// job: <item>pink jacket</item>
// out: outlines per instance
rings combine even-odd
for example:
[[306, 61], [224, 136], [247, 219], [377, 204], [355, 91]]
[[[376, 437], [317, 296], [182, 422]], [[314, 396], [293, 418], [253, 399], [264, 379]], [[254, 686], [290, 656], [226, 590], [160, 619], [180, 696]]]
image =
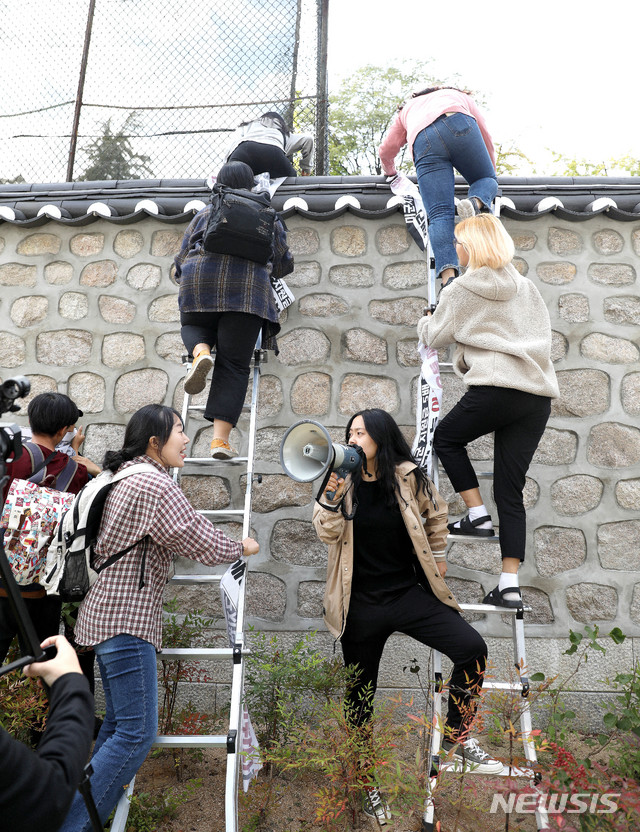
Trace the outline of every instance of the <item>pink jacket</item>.
[[412, 152], [414, 140], [419, 132], [432, 123], [442, 114], [450, 112], [462, 112], [475, 119], [481, 132], [487, 149], [495, 167], [496, 162], [494, 146], [483, 116], [470, 96], [455, 89], [442, 89], [429, 94], [409, 99], [398, 113], [388, 132], [379, 148], [379, 155], [385, 175], [392, 175], [396, 174], [395, 157], [406, 143]]

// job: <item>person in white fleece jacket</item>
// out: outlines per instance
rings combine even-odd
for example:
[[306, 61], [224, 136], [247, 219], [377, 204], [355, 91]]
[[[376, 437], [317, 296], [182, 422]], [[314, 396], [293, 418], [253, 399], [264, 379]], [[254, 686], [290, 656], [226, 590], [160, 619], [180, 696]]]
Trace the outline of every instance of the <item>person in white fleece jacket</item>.
[[489, 214], [479, 214], [459, 223], [455, 231], [457, 253], [461, 265], [468, 267], [463, 275], [445, 282], [435, 313], [422, 318], [417, 326], [420, 342], [437, 350], [455, 342], [454, 370], [468, 388], [463, 397], [439, 424], [434, 435], [434, 448], [453, 486], [470, 510], [467, 516], [449, 526], [450, 533], [488, 537], [494, 535], [492, 521], [482, 501], [476, 475], [466, 452], [467, 443], [494, 431], [494, 497], [498, 513], [502, 568], [499, 585], [484, 598], [484, 603], [514, 608], [523, 605], [516, 572], [525, 555], [526, 518], [522, 494], [528, 469], [549, 417], [551, 399], [560, 396], [551, 357], [551, 327], [547, 307], [533, 282], [519, 274], [511, 263], [514, 253], [513, 242], [498, 219]]

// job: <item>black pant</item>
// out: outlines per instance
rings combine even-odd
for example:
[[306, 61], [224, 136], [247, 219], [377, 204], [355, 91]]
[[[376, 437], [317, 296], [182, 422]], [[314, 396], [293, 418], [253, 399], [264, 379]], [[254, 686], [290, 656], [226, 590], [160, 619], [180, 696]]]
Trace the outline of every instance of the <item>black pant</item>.
[[250, 165], [255, 176], [266, 171], [270, 174], [270, 178], [293, 177], [297, 175], [293, 165], [282, 149], [275, 146], [254, 141], [246, 141], [237, 146], [230, 155], [228, 161], [240, 161]]
[[434, 449], [457, 493], [478, 487], [478, 480], [466, 450], [466, 445], [478, 437], [494, 432], [494, 455], [493, 488], [498, 515], [500, 542], [502, 557], [513, 557], [523, 561], [525, 556], [526, 522], [523, 495], [527, 471], [543, 433], [550, 414], [550, 398], [536, 395], [513, 389], [487, 386], [472, 386], [437, 426], [434, 436]]
[[[60, 625], [62, 603], [60, 597], [54, 595], [31, 599], [25, 598], [26, 607], [40, 644], [46, 638], [58, 634]], [[0, 664], [4, 661], [14, 636], [19, 635], [20, 647], [23, 655], [27, 655], [28, 647], [19, 634], [17, 622], [13, 616], [8, 598], [0, 596]]]
[[186, 349], [191, 353], [196, 344], [205, 343], [216, 350], [215, 363], [204, 418], [210, 421], [219, 419], [235, 425], [241, 413], [246, 393], [252, 357], [257, 338], [264, 321], [259, 316], [240, 312], [197, 312], [193, 313], [181, 313], [181, 336]]
[[464, 620], [458, 612], [437, 599], [432, 592], [417, 584], [390, 604], [377, 604], [359, 599], [357, 594], [352, 595], [345, 631], [341, 639], [345, 665], [359, 667], [358, 679], [349, 692], [347, 701], [350, 717], [358, 726], [364, 724], [371, 716], [373, 695], [376, 689], [380, 661], [387, 639], [395, 632], [401, 632], [447, 655], [454, 663], [448, 699], [447, 728], [455, 734], [470, 722], [475, 711], [475, 699], [481, 690], [487, 655], [487, 646], [479, 633]]

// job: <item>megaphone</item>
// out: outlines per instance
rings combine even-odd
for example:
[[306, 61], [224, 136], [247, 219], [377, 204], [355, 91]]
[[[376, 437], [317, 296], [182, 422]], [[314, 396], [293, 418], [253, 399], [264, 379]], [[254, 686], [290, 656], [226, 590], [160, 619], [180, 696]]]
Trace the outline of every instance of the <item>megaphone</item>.
[[322, 476], [328, 471], [335, 471], [339, 477], [343, 478], [349, 473], [358, 469], [362, 463], [363, 452], [360, 447], [332, 442], [330, 435], [323, 425], [314, 421], [301, 421], [291, 426], [284, 435], [280, 448], [280, 460], [283, 469], [288, 476], [299, 482], [310, 482]]

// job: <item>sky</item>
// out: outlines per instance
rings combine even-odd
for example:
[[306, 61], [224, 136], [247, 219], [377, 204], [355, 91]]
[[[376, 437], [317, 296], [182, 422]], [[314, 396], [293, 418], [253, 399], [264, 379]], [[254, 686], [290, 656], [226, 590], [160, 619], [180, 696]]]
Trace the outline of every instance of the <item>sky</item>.
[[402, 61], [428, 60], [434, 76], [450, 77], [458, 73], [463, 84], [482, 93], [485, 102], [484, 113], [494, 141], [506, 144], [512, 141], [534, 160], [539, 173], [550, 173], [551, 154], [547, 147], [568, 157], [597, 162], [630, 154], [640, 158], [640, 109], [637, 105], [638, 59], [631, 33], [637, 33], [640, 20], [640, 3], [636, 0], [609, 0], [605, 3], [589, 3], [582, 0], [536, 0], [532, 2], [497, 0], [485, 4], [474, 0], [452, 0], [438, 3], [419, 0], [329, 0], [329, 84], [334, 90], [343, 76], [366, 64], [400, 65]]

